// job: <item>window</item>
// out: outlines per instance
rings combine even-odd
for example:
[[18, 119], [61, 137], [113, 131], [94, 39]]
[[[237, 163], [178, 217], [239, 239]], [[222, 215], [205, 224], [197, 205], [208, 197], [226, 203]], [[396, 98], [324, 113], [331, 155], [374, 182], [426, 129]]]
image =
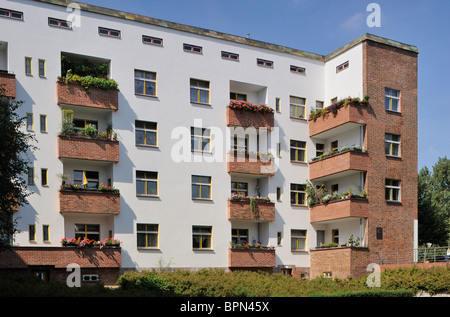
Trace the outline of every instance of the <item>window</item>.
[[316, 105], [315, 108], [318, 109], [323, 109], [324, 107], [324, 102], [322, 101], [316, 101]]
[[330, 105], [332, 105], [338, 102], [338, 98], [336, 97], [330, 100]]
[[275, 100], [275, 104], [276, 112], [279, 113], [281, 112], [280, 98], [276, 98]]
[[273, 63], [274, 65], [273, 61], [265, 60], [261, 59], [257, 59], [257, 65], [260, 66], [271, 68], [273, 68]]
[[276, 189], [276, 193], [277, 201], [281, 201], [282, 197], [282, 191], [281, 187], [277, 187]]
[[282, 149], [281, 142], [277, 142], [277, 154], [280, 159], [282, 155]]
[[90, 125], [93, 126], [98, 132], [98, 123], [97, 121], [93, 121], [81, 119], [73, 119], [73, 123], [75, 131], [76, 131], [83, 134], [86, 127]]
[[306, 185], [302, 184], [291, 184], [291, 205], [307, 206], [306, 205]]
[[193, 248], [196, 249], [212, 249], [212, 227], [208, 226], [193, 226], [192, 230], [193, 236]]
[[33, 114], [31, 113], [27, 113], [26, 116], [26, 127], [27, 131], [34, 131], [34, 125]]
[[377, 240], [382, 240], [383, 238], [383, 228], [381, 227], [376, 227], [376, 236]]
[[135, 139], [136, 145], [141, 145], [157, 147], [158, 146], [157, 133], [157, 122], [135, 121]]
[[334, 194], [338, 193], [339, 189], [339, 185], [338, 184], [335, 184], [331, 185], [331, 193]]
[[346, 63], [340, 64], [340, 65], [336, 67], [336, 73], [338, 73], [348, 68], [349, 66], [349, 61], [344, 62]]
[[34, 168], [32, 167], [28, 167], [27, 170], [27, 184], [30, 185], [35, 185], [34, 176]]
[[247, 154], [248, 152], [248, 139], [247, 135], [245, 138], [237, 138], [239, 137], [235, 135], [233, 139], [233, 149], [239, 153], [243, 153], [242, 152]]
[[283, 239], [283, 233], [281, 232], [277, 232], [277, 245], [280, 246], [282, 245]]
[[200, 176], [192, 175], [191, 182], [192, 180], [192, 199], [205, 199], [210, 200], [212, 196], [211, 190], [211, 186], [212, 178], [208, 176]]
[[386, 179], [385, 184], [385, 199], [388, 201], [400, 202], [400, 180], [388, 179]]
[[90, 189], [98, 188], [99, 184], [99, 172], [95, 171], [74, 170], [74, 183], [82, 185], [86, 188], [92, 188]]
[[190, 101], [194, 103], [209, 104], [210, 100], [210, 83], [207, 81], [192, 79], [190, 81]]
[[140, 95], [151, 96], [156, 97], [157, 93], [156, 86], [157, 81], [156, 80], [156, 73], [154, 72], [135, 70], [135, 94]]
[[385, 135], [385, 153], [386, 155], [399, 157], [400, 155], [400, 135], [388, 134], [387, 132]]
[[391, 89], [385, 88], [385, 109], [388, 110], [398, 112], [401, 110], [399, 108], [400, 104], [400, 91]]
[[32, 76], [32, 58], [30, 57], [25, 57], [25, 74], [29, 76]]
[[232, 243], [237, 244], [248, 243], [248, 229], [232, 229]]
[[39, 66], [39, 77], [45, 78], [46, 76], [46, 61], [42, 59], [40, 59], [38, 60]]
[[306, 142], [293, 140], [290, 140], [290, 157], [291, 161], [296, 162], [305, 162], [306, 160]]
[[40, 131], [44, 133], [47, 132], [47, 116], [45, 115], [40, 115]]
[[292, 65], [290, 67], [290, 71], [294, 73], [303, 74], [307, 73], [305, 68]]
[[291, 230], [291, 251], [306, 251], [306, 230], [293, 230], [295, 229]]
[[99, 275], [97, 274], [83, 274], [82, 277], [82, 281], [85, 282], [98, 282], [99, 280]]
[[120, 38], [121, 36], [121, 32], [118, 30], [110, 29], [102, 27], [99, 27], [98, 29], [99, 35], [104, 36], [116, 38]]
[[42, 169], [41, 170], [41, 185], [44, 186], [48, 186], [48, 169], [44, 168]]
[[339, 230], [337, 229], [332, 229], [331, 233], [332, 237], [331, 236], [333, 243], [335, 243], [339, 244]]
[[324, 154], [325, 145], [320, 143], [316, 143], [316, 157], [318, 157]]
[[43, 225], [43, 241], [46, 242], [50, 241], [49, 232], [49, 225]]
[[154, 196], [158, 196], [158, 172], [146, 171], [136, 171], [136, 194], [139, 195]]
[[137, 226], [137, 247], [140, 248], [158, 248], [159, 243], [158, 239], [159, 235], [159, 225], [157, 224], [146, 224], [138, 223]]
[[28, 224], [29, 234], [29, 241], [36, 241], [36, 229], [34, 224], [30, 224], [29, 226]]
[[247, 95], [245, 94], [243, 94], [232, 92], [230, 94], [230, 98], [231, 100], [235, 100], [246, 101], [247, 99]]
[[143, 35], [142, 38], [142, 42], [145, 44], [151, 44], [161, 46], [163, 45], [163, 39], [155, 37], [154, 37]]
[[248, 183], [238, 182], [231, 182], [231, 194], [233, 195], [244, 196], [248, 196]]
[[201, 54], [202, 52], [202, 47], [189, 44], [183, 44], [183, 50], [187, 52], [197, 53]]
[[290, 117], [293, 118], [299, 118], [303, 119], [305, 118], [305, 114], [306, 100], [305, 98], [296, 97], [294, 96], [290, 96]]
[[49, 17], [48, 20], [48, 25], [51, 26], [68, 29], [72, 29], [72, 23], [68, 21]]
[[239, 61], [239, 54], [233, 53], [222, 51], [221, 53], [221, 57], [224, 59], [232, 60], [237, 61]]
[[338, 151], [338, 140], [331, 142], [331, 152]]
[[75, 239], [86, 239], [99, 241], [100, 239], [100, 225], [98, 224], [75, 224]]
[[0, 8], [0, 17], [4, 17], [13, 19], [22, 20], [23, 20], [23, 12], [16, 11]]
[[195, 152], [210, 152], [211, 150], [211, 130], [206, 128], [199, 128], [191, 127], [191, 150]]

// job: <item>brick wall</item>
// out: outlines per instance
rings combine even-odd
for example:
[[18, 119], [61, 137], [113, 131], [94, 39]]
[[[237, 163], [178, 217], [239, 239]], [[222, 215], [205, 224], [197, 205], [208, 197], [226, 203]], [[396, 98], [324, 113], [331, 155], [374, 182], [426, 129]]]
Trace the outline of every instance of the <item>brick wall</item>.
[[357, 197], [349, 199], [332, 201], [326, 204], [322, 204], [314, 205], [310, 207], [310, 221], [311, 223], [323, 221], [334, 220], [342, 218], [353, 217], [358, 217], [367, 218], [369, 211], [369, 201], [364, 198], [355, 198]]
[[115, 111], [119, 110], [118, 109], [118, 90], [107, 90], [91, 87], [88, 92], [80, 85], [76, 83], [71, 83], [67, 84], [63, 81], [57, 81], [57, 92], [58, 104], [76, 105], [96, 108], [103, 109], [107, 109]]
[[72, 136], [69, 137], [65, 136], [58, 136], [58, 158], [67, 158], [88, 160], [112, 162], [116, 163], [120, 161], [119, 141], [101, 139], [95, 138]]
[[244, 199], [236, 200], [230, 199], [232, 200], [228, 200], [228, 220], [247, 220], [270, 221], [275, 221], [275, 204], [272, 202], [257, 202], [256, 206], [257, 208], [255, 212], [251, 210], [250, 205], [249, 199]]
[[270, 129], [274, 127], [274, 113], [265, 113], [265, 114], [258, 112], [239, 110], [241, 109], [232, 109], [229, 107], [227, 107], [226, 114], [226, 118], [227, 126], [244, 127], [265, 128]]
[[108, 192], [94, 191], [60, 190], [59, 194], [60, 202], [60, 213], [72, 213], [95, 214], [105, 214], [118, 215], [120, 212], [120, 194], [117, 194]]
[[229, 268], [244, 268], [271, 268], [275, 267], [275, 250], [255, 249], [243, 249], [238, 248], [234, 249], [228, 249]]
[[[369, 156], [366, 152], [352, 151], [348, 151], [342, 153], [324, 158], [324, 159], [313, 162], [310, 163], [310, 178], [311, 180], [349, 170], [365, 171], [369, 168], [371, 164], [371, 160]], [[384, 149], [384, 136], [383, 138], [383, 151]]]
[[[416, 53], [369, 41], [364, 41], [363, 46], [363, 85], [364, 95], [370, 95], [369, 108], [372, 114], [366, 128], [367, 146], [372, 164], [367, 172], [366, 185], [369, 201], [368, 240], [372, 261], [376, 262], [378, 258], [377, 253], [384, 250], [402, 250], [413, 249], [414, 234], [413, 220], [417, 219], [417, 74], [417, 57]], [[384, 143], [385, 133], [393, 133], [401, 135], [401, 159], [387, 158], [384, 152]], [[385, 178], [401, 179], [401, 204], [390, 204], [385, 201]], [[385, 110], [385, 88], [399, 90], [401, 95], [400, 114]], [[383, 240], [376, 240], [376, 227], [383, 227]]]
[[274, 160], [269, 158], [265, 158], [262, 160], [258, 157], [250, 157], [247, 153], [244, 157], [244, 155], [230, 153], [227, 157], [227, 170], [228, 172], [258, 175], [262, 175], [273, 176], [275, 172]]
[[1, 88], [5, 89], [4, 94], [8, 97], [15, 98], [16, 96], [16, 83], [15, 74], [11, 74], [4, 72], [0, 72], [0, 88]]

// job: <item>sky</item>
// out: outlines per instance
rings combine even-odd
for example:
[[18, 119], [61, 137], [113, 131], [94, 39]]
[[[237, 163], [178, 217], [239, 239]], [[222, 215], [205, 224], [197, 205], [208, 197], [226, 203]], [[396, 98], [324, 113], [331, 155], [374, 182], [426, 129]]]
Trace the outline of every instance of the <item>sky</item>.
[[[431, 170], [440, 157], [450, 158], [450, 99], [446, 96], [450, 91], [450, 0], [444, 0], [276, 0], [163, 0], [79, 0], [82, 2], [160, 19], [245, 37], [249, 34], [252, 39], [280, 45], [323, 55], [328, 54], [364, 34], [369, 33], [415, 46], [419, 49], [418, 116], [418, 170], [425, 166]], [[379, 26], [369, 27], [367, 20], [373, 12], [366, 9], [372, 3], [378, 4], [381, 13]]]

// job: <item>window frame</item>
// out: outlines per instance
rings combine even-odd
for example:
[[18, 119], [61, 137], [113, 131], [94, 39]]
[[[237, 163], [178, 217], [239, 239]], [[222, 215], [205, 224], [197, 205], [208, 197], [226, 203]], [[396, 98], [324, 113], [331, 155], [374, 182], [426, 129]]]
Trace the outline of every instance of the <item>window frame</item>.
[[[291, 183], [290, 186], [290, 202], [291, 206], [307, 206], [307, 201], [306, 186], [305, 184]], [[303, 196], [303, 204], [299, 204], [299, 197], [300, 197]], [[293, 188], [293, 186], [297, 187], [299, 186], [303, 186], [303, 190], [301, 189]], [[293, 203], [292, 196], [294, 193], [295, 195], [295, 203]]]
[[[192, 228], [192, 246], [193, 250], [213, 250], [213, 227], [211, 226], [199, 225], [193, 225]], [[196, 236], [200, 236], [199, 245], [198, 247], [195, 247], [195, 240], [194, 240]], [[207, 242], [208, 242], [208, 246], [203, 246], [203, 237], [205, 237]], [[204, 230], [208, 230], [206, 232], [202, 231]]]
[[48, 168], [41, 168], [41, 186], [47, 187], [49, 186], [48, 179]]
[[293, 65], [290, 65], [290, 71], [293, 73], [304, 75], [306, 75], [306, 68]]
[[[399, 203], [401, 202], [401, 180], [397, 179], [392, 179], [386, 178], [385, 183], [385, 198], [386, 202], [390, 202]], [[394, 194], [396, 190], [398, 199], [394, 200], [395, 195]], [[396, 185], [392, 184], [394, 182], [398, 182], [398, 185]], [[386, 196], [390, 196], [388, 200]], [[387, 184], [390, 183], [392, 183], [391, 184]], [[389, 191], [389, 195], [388, 194]]]
[[[291, 229], [291, 251], [294, 252], [302, 252], [307, 251], [307, 230], [305, 229]], [[299, 248], [300, 245], [302, 240], [304, 244], [304, 248], [302, 249]]]
[[[96, 224], [88, 223], [89, 224], [83, 223], [75, 223], [74, 226], [74, 230], [75, 238], [76, 240], [79, 236], [82, 239], [87, 239], [100, 241], [100, 233], [101, 232], [100, 228], [100, 224]], [[98, 227], [98, 230], [92, 231], [94, 230], [88, 230], [88, 226], [93, 226]], [[78, 230], [79, 226], [84, 226], [83, 230]], [[92, 236], [93, 235], [92, 239], [88, 237], [88, 235]]]
[[49, 225], [43, 224], [45, 225], [42, 225], [43, 242], [50, 242], [50, 225]]
[[[289, 98], [289, 105], [290, 109], [289, 110], [289, 114], [290, 118], [297, 119], [306, 120], [306, 98], [302, 97], [294, 96], [290, 95]], [[303, 109], [303, 116], [299, 116], [299, 108], [302, 109]], [[292, 116], [292, 107], [295, 107], [295, 116]], [[296, 99], [303, 101], [303, 104], [295, 102], [297, 101]]]
[[273, 70], [274, 66], [274, 62], [272, 61], [259, 58], [257, 58], [257, 66], [259, 66], [267, 68], [272, 68]]
[[[222, 59], [228, 60], [235, 61], [239, 62], [239, 54], [225, 51], [221, 51], [221, 55]], [[232, 56], [234, 56], [237, 58], [232, 58]]]
[[[157, 73], [155, 72], [142, 70], [140, 69], [135, 69], [134, 72], [134, 91], [135, 95], [147, 97], [150, 97], [157, 98]], [[136, 90], [136, 81], [143, 82], [143, 92], [139, 94]], [[144, 77], [146, 74], [150, 74], [154, 75], [154, 79], [150, 78], [146, 78], [138, 77], [137, 76], [138, 71], [144, 74]], [[154, 90], [154, 94], [148, 94], [147, 91], [147, 85], [149, 85]]]
[[[212, 153], [212, 148], [211, 143], [212, 139], [211, 134], [211, 129], [207, 128], [205, 128], [191, 127], [191, 152], [196, 153]], [[204, 140], [208, 141], [207, 144], [207, 148], [206, 150], [203, 146], [203, 142]], [[209, 135], [205, 135], [205, 131], [209, 131]], [[201, 134], [197, 134], [199, 129], [201, 129]]]
[[[136, 244], [138, 249], [159, 249], [159, 224], [151, 223], [136, 223]], [[140, 239], [137, 237], [140, 235], [144, 235], [145, 239], [145, 245], [139, 245]], [[154, 245], [149, 244], [152, 240], [152, 236], [155, 240], [156, 244]], [[139, 230], [139, 225], [145, 225], [144, 230]], [[155, 227], [152, 226], [156, 226], [156, 231], [155, 228]]]
[[[33, 76], [33, 61], [32, 57], [26, 56], [25, 57], [25, 75], [29, 76]], [[29, 66], [28, 64], [29, 61]], [[29, 72], [28, 70], [29, 68]]]
[[339, 73], [349, 68], [349, 62], [347, 59], [347, 61], [341, 64], [336, 67], [336, 73]]
[[[40, 131], [41, 133], [45, 133], [49, 132], [47, 130], [47, 115], [43, 114], [40, 114]], [[42, 121], [43, 119], [44, 121], [44, 122]]]
[[[190, 78], [190, 102], [196, 104], [206, 105], [210, 105], [211, 101], [211, 88], [210, 81], [203, 80], [194, 78]], [[205, 102], [201, 102], [201, 91], [207, 91], [208, 99], [206, 103]], [[197, 97], [196, 100], [192, 100], [192, 91], [195, 90], [198, 92], [196, 93]], [[207, 83], [208, 87], [209, 88], [200, 87], [199, 83]]]
[[[38, 59], [38, 69], [39, 77], [42, 78], [46, 78], [46, 60], [44, 59]], [[41, 74], [41, 69], [42, 61], [43, 63], [43, 71]]]
[[[142, 146], [149, 147], [158, 148], [158, 123], [156, 122], [147, 121], [139, 120], [135, 120], [135, 144], [137, 146]], [[155, 144], [147, 144], [147, 133], [154, 133], [155, 137]], [[144, 139], [145, 143], [137, 143], [137, 135], [136, 133], [139, 131], [144, 132]], [[144, 128], [138, 127], [138, 123], [142, 123], [144, 124]], [[147, 124], [154, 124], [155, 128], [150, 127], [146, 127]]]
[[[139, 197], [159, 197], [159, 173], [156, 171], [150, 171], [136, 170], [136, 196]], [[149, 188], [148, 184], [150, 183], [155, 184], [156, 192], [157, 193], [153, 194], [149, 193]], [[144, 193], [138, 193], [138, 182], [144, 182]], [[138, 173], [144, 173], [144, 177], [142, 177], [138, 176]], [[157, 177], [152, 177], [152, 176], [156, 176]]]
[[232, 238], [232, 243], [237, 244], [248, 243], [249, 241], [249, 229], [245, 228], [232, 228], [231, 236]]
[[[191, 175], [191, 196], [192, 200], [212, 200], [212, 177], [210, 176], [196, 175]], [[205, 183], [198, 181], [199, 182], [194, 182], [194, 177], [208, 178], [209, 179], [209, 183]], [[203, 197], [202, 192], [202, 188], [203, 188], [208, 186], [209, 190], [209, 197]], [[194, 186], [199, 186], [199, 196], [197, 197], [194, 196], [194, 189], [193, 191]]]
[[[248, 196], [248, 183], [246, 182], [231, 181], [231, 195], [246, 196]], [[239, 185], [245, 185], [245, 188], [243, 189], [239, 188]], [[236, 184], [234, 189], [233, 186], [234, 184]]]
[[36, 242], [36, 225], [34, 224], [29, 224], [28, 227], [28, 237], [30, 242]]
[[[389, 88], [385, 87], [385, 110], [397, 113], [400, 113], [401, 111], [401, 91], [399, 90]], [[397, 108], [395, 111], [393, 108], [393, 100], [397, 100]], [[388, 94], [391, 92], [398, 92], [398, 96], [395, 96], [391, 94]], [[389, 106], [387, 109], [386, 101], [389, 100]]]
[[324, 154], [325, 152], [325, 144], [321, 143], [316, 143], [316, 157], [318, 157]]
[[27, 167], [27, 185], [31, 186], [35, 186], [35, 180], [34, 171], [34, 167]]
[[[26, 130], [30, 132], [34, 132], [34, 117], [33, 113], [26, 113]], [[30, 127], [29, 120], [31, 120], [31, 129]]]
[[[98, 26], [98, 34], [101, 36], [108, 37], [112, 38], [121, 39], [121, 32], [120, 30], [103, 27]], [[118, 33], [117, 37], [116, 35], [112, 35], [112, 32], [116, 32]], [[107, 34], [101, 33], [102, 29], [103, 31], [107, 31]]]
[[[60, 28], [65, 29], [72, 30], [72, 22], [66, 20], [49, 17], [48, 18], [48, 25], [51, 27]], [[51, 22], [52, 20], [58, 22], [58, 25], [52, 24], [50, 24], [50, 20]], [[67, 23], [67, 26], [63, 25], [63, 23]]]
[[203, 54], [203, 47], [201, 46], [185, 43], [183, 43], [183, 51], [191, 53], [199, 54]]
[[[4, 15], [0, 15], [0, 17], [7, 18], [15, 20], [23, 21], [24, 19], [24, 13], [20, 11], [10, 10], [11, 9], [0, 8], [0, 11], [4, 11], [10, 14], [8, 16]], [[13, 16], [13, 14], [20, 14], [21, 17], [19, 18]]]
[[[385, 134], [385, 155], [389, 157], [395, 157], [400, 158], [401, 156], [401, 136], [396, 134], [386, 133]], [[397, 155], [393, 154], [394, 146], [397, 146]], [[389, 145], [389, 153], [386, 153], [386, 146]], [[394, 136], [397, 137], [398, 137], [398, 141], [392, 139]], [[388, 139], [388, 137], [389, 135], [391, 139]]]
[[[143, 44], [158, 46], [163, 46], [163, 39], [161, 38], [145, 35], [142, 35], [142, 40]], [[155, 43], [155, 40], [160, 41], [160, 43]], [[146, 41], [149, 40], [151, 41]]]
[[[74, 176], [73, 178], [74, 184], [78, 184], [82, 185], [86, 189], [94, 188], [98, 188], [100, 183], [100, 173], [97, 171], [78, 170], [74, 170]], [[87, 173], [96, 173], [97, 177], [98, 178], [88, 177]], [[75, 174], [81, 172], [82, 174], [82, 178], [76, 178]], [[89, 186], [88, 188], [89, 183], [92, 183], [97, 184], [93, 187]], [[84, 184], [84, 180], [86, 180], [87, 184]], [[78, 181], [81, 180], [81, 182]]]
[[[306, 141], [292, 140], [291, 138], [290, 143], [290, 160], [291, 162], [300, 163], [306, 163], [307, 161], [307, 143]], [[303, 152], [303, 159], [305, 160], [299, 160], [299, 153], [300, 153]], [[304, 143], [304, 147], [300, 147], [298, 143]], [[292, 156], [294, 150], [295, 155], [295, 159], [292, 159]], [[293, 144], [294, 142], [294, 146]]]

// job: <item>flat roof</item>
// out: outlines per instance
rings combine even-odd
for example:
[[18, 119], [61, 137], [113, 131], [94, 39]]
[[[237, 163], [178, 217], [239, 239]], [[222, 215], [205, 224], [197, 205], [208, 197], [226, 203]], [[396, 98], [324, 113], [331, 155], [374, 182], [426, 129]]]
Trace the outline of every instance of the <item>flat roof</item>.
[[159, 19], [98, 6], [69, 0], [32, 0], [38, 2], [67, 7], [70, 3], [75, 3], [79, 5], [81, 10], [88, 12], [127, 20], [175, 30], [227, 41], [288, 54], [321, 61], [327, 61], [350, 49], [358, 44], [368, 40], [391, 46], [416, 53], [420, 53], [416, 46], [406, 44], [367, 33], [327, 55], [322, 55], [308, 52], [284, 46], [261, 41], [211, 30], [182, 24]]

